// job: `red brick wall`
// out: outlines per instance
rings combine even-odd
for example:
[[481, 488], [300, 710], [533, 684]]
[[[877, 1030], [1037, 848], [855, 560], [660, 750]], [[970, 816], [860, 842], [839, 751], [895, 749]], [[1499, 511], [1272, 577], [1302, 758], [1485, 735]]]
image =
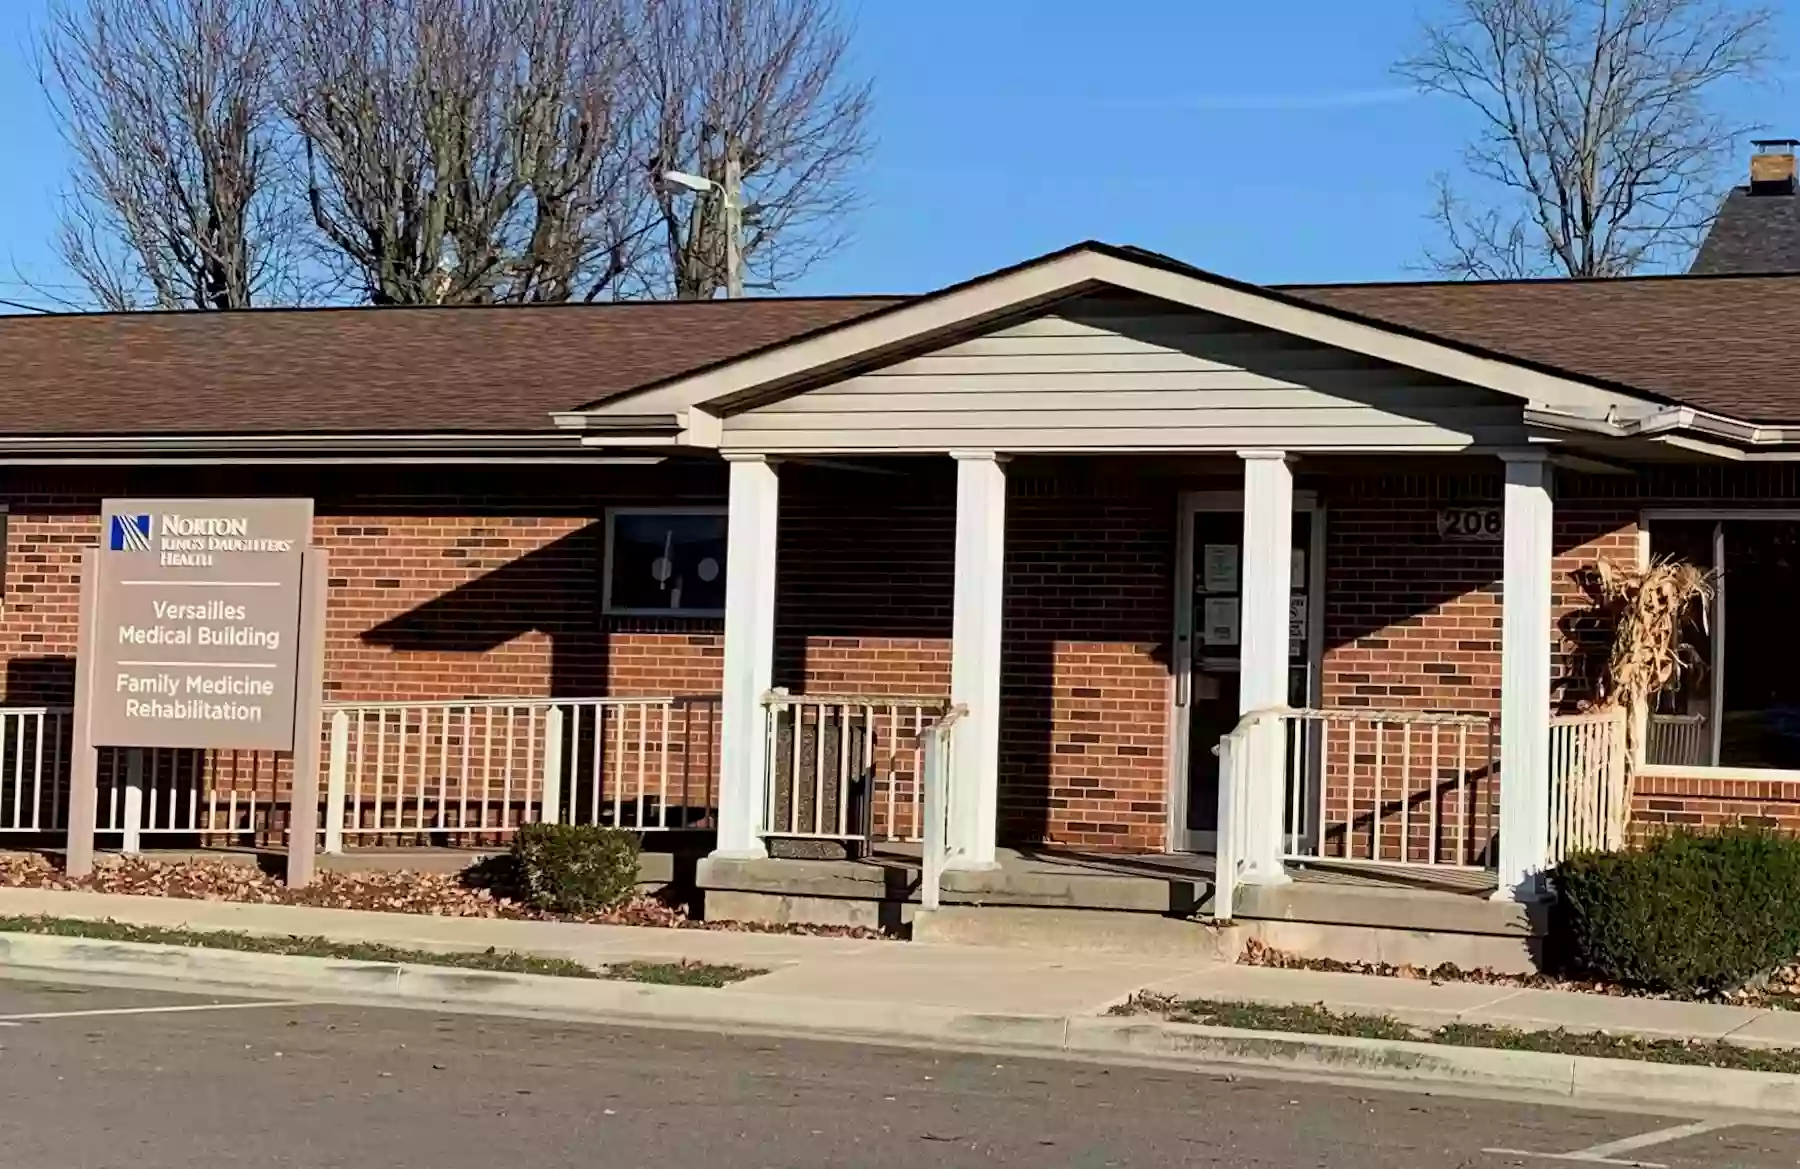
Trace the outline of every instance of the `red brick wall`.
[[949, 690], [955, 518], [955, 477], [949, 459], [874, 465], [869, 472], [833, 471], [798, 464], [782, 468], [778, 559], [776, 684], [817, 694], [947, 697]]
[[[1498, 474], [1419, 474], [1332, 478], [1319, 485], [1326, 512], [1324, 706], [1393, 711], [1497, 713], [1500, 681], [1500, 544], [1448, 542], [1439, 536], [1438, 507], [1495, 505], [1499, 499]], [[1438, 823], [1438, 858], [1485, 859], [1497, 826], [1496, 728], [1486, 723], [1467, 728], [1442, 728], [1434, 739], [1428, 727], [1390, 724], [1381, 729], [1360, 724], [1354, 745], [1347, 727], [1329, 731], [1325, 747], [1325, 849], [1328, 855], [1370, 856], [1379, 822], [1381, 855], [1400, 860], [1402, 825], [1406, 826], [1405, 856], [1416, 861], [1431, 858], [1431, 824]]]
[[[1501, 506], [1501, 475], [1494, 472], [1336, 477], [1321, 484], [1327, 512], [1327, 537], [1323, 695], [1325, 705], [1401, 711], [1455, 711], [1499, 717], [1502, 544], [1446, 540], [1437, 531], [1437, 514], [1444, 506]], [[1379, 806], [1384, 855], [1399, 859], [1401, 804], [1407, 805], [1410, 831], [1405, 854], [1410, 860], [1428, 859], [1433, 805], [1439, 826], [1439, 857], [1464, 851], [1475, 860], [1490, 856], [1498, 824], [1497, 725], [1471, 727], [1467, 753], [1440, 731], [1434, 767], [1430, 729], [1390, 726], [1384, 733], [1378, 765], [1371, 728], [1351, 759], [1347, 742], [1328, 749], [1326, 768], [1327, 852], [1342, 853], [1348, 835], [1352, 855], [1369, 856]], [[1607, 645], [1583, 614], [1589, 607], [1582, 573], [1601, 555], [1628, 564], [1637, 558], [1636, 502], [1584, 495], [1578, 484], [1559, 499], [1555, 515], [1552, 643], [1556, 702], [1571, 711], [1592, 695], [1592, 682]]]
[[[601, 517], [607, 505], [722, 498], [722, 475], [712, 467], [663, 469], [591, 469], [577, 474], [516, 469], [503, 474], [487, 471], [346, 472], [318, 477], [283, 471], [259, 472], [255, 491], [317, 497], [314, 540], [331, 554], [326, 671], [328, 697], [371, 700], [499, 695], [696, 693], [717, 691], [721, 648], [719, 620], [601, 619], [600, 600]], [[9, 474], [2, 489], [9, 508], [6, 586], [0, 648], [7, 701], [67, 700], [76, 640], [80, 548], [96, 542], [98, 503], [106, 494], [217, 495], [243, 491], [244, 479], [207, 472], [114, 473], [94, 472]]]
[[1041, 842], [1130, 852], [1159, 851], [1166, 845], [1167, 789], [1168, 645], [1172, 627], [1176, 500], [1174, 487], [1154, 479], [1068, 473], [1053, 476], [1014, 471], [1009, 478], [1000, 778], [1000, 837], [1003, 842]]
[[[722, 652], [718, 619], [605, 618], [599, 610], [604, 507], [723, 499], [722, 467], [565, 471], [360, 471], [323, 475], [285, 471], [259, 472], [254, 491], [316, 497], [315, 541], [332, 554], [327, 653], [327, 696], [370, 701], [500, 695], [688, 694], [717, 692]], [[1002, 836], [1007, 840], [1155, 851], [1164, 845], [1166, 641], [1171, 615], [1173, 490], [1131, 482], [1015, 475], [1007, 563], [1007, 671], [1003, 695]], [[807, 693], [948, 696], [954, 550], [954, 467], [949, 460], [924, 460], [858, 472], [784, 467], [777, 623], [777, 682]], [[106, 495], [208, 496], [243, 491], [244, 479], [216, 472], [88, 473], [12, 473], [0, 487], [10, 508], [5, 612], [0, 641], [6, 701], [66, 700], [73, 678], [80, 549], [96, 540], [98, 503]]]
[[[1009, 473], [999, 809], [999, 838], [1006, 844], [1050, 843], [1127, 851], [1159, 851], [1166, 843], [1167, 640], [1171, 629], [1175, 494], [1166, 483], [1092, 475], [1081, 468], [1016, 465]], [[955, 522], [955, 469], [947, 458], [877, 469], [905, 474], [874, 475], [792, 466], [783, 469], [779, 564], [776, 683], [813, 693], [949, 695]], [[909, 795], [908, 774], [896, 781]]]
[[[1328, 509], [1326, 704], [1412, 709], [1460, 709], [1498, 715], [1500, 545], [1444, 543], [1436, 535], [1435, 514], [1440, 503], [1500, 505], [1500, 478], [1497, 474], [1335, 478], [1322, 485]], [[1601, 556], [1629, 566], [1640, 557], [1638, 516], [1646, 506], [1800, 506], [1800, 473], [1789, 469], [1675, 467], [1629, 476], [1558, 475], [1555, 528], [1553, 663], [1557, 709], [1572, 711], [1591, 699], [1609, 642], [1593, 619], [1584, 574]], [[1632, 816], [1647, 832], [1665, 824], [1709, 827], [1752, 821], [1800, 831], [1800, 783], [1786, 780], [1726, 780], [1699, 776], [1640, 778]], [[1337, 823], [1353, 797], [1358, 844], [1367, 849], [1368, 814], [1374, 805], [1374, 765], [1365, 743], [1355, 762], [1336, 757], [1328, 765], [1328, 815]], [[1398, 736], [1389, 742], [1384, 810], [1396, 813]], [[1498, 791], [1485, 782], [1478, 788], [1491, 815]], [[1417, 860], [1423, 845], [1415, 827], [1412, 854]], [[1480, 837], [1486, 827], [1478, 818], [1471, 835]]]
[[[333, 553], [326, 682], [333, 697], [426, 699], [486, 694], [685, 694], [717, 691], [722, 650], [720, 620], [605, 619], [599, 612], [602, 511], [610, 504], [722, 501], [726, 474], [721, 466], [668, 464], [661, 467], [259, 471], [249, 480], [258, 494], [317, 497], [316, 540]], [[1016, 463], [1009, 474], [1000, 816], [1002, 841], [1151, 852], [1166, 847], [1168, 688], [1177, 480], [1099, 463]], [[776, 682], [809, 693], [948, 695], [954, 548], [954, 466], [948, 459], [876, 464], [869, 473], [786, 465], [783, 469]], [[1498, 713], [1500, 545], [1445, 543], [1436, 532], [1441, 504], [1499, 504], [1499, 473], [1303, 477], [1327, 505], [1324, 696], [1329, 706]], [[244, 490], [244, 471], [6, 471], [0, 489], [11, 510], [0, 652], [7, 701], [66, 699], [72, 679], [79, 549], [95, 539], [98, 499], [107, 494], [206, 496]], [[1568, 708], [1590, 693], [1595, 636], [1579, 619], [1584, 600], [1570, 573], [1602, 554], [1629, 561], [1636, 556], [1636, 513], [1647, 502], [1800, 500], [1793, 474], [1694, 471], [1559, 481], [1555, 594], [1559, 700]], [[1784, 786], [1749, 794], [1644, 789], [1641, 816], [1755, 814], [1785, 822]], [[1330, 764], [1329, 814], [1337, 820], [1374, 808], [1376, 768], [1366, 748]], [[1480, 850], [1492, 835], [1492, 775], [1472, 767], [1476, 812], [1464, 835]], [[1457, 779], [1440, 755], [1438, 784]]]
[[1637, 780], [1632, 806], [1632, 820], [1638, 836], [1679, 827], [1700, 830], [1746, 825], [1758, 825], [1800, 833], [1800, 782], [1789, 780], [1757, 780], [1643, 776]]

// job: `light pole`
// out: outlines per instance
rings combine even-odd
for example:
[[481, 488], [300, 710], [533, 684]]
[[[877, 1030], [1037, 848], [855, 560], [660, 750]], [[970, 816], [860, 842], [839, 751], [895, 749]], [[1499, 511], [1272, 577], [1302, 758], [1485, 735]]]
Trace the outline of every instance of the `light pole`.
[[736, 151], [729, 151], [726, 156], [723, 183], [698, 175], [672, 170], [661, 172], [660, 179], [665, 185], [686, 189], [700, 197], [718, 195], [725, 245], [725, 281], [727, 298], [741, 298], [743, 294], [742, 261], [742, 198], [741, 165]]

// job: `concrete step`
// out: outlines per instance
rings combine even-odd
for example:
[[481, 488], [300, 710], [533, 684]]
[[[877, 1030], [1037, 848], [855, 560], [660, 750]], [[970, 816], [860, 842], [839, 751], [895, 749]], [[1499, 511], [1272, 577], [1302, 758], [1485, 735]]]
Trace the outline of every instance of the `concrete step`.
[[915, 942], [1053, 950], [1060, 952], [1188, 958], [1201, 963], [1235, 963], [1242, 948], [1242, 928], [1140, 912], [1017, 906], [947, 906], [934, 911], [914, 911], [911, 936]]
[[[944, 873], [941, 898], [949, 904], [1110, 910], [1189, 917], [1211, 892], [1206, 881], [1088, 870], [1073, 865], [1053, 870], [1007, 866], [985, 871]], [[903, 863], [789, 859], [729, 860], [706, 858], [699, 863], [696, 882], [705, 890], [816, 898], [837, 898], [917, 903], [919, 868]]]

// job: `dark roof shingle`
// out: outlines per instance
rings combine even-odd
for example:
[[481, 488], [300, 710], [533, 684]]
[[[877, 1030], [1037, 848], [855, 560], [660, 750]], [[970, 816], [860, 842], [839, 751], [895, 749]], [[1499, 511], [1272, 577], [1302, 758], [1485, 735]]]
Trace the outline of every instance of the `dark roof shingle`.
[[1294, 286], [1282, 290], [1334, 308], [1563, 370], [1572, 375], [1617, 384], [1747, 421], [1768, 423], [1800, 421], [1800, 275], [1709, 277], [1682, 276], [1594, 280]]
[[1752, 193], [1747, 187], [1737, 187], [1725, 199], [1688, 272], [1701, 275], [1800, 272], [1800, 195], [1779, 193]]
[[[1, 435], [539, 433], [552, 429], [550, 416], [893, 306], [906, 298], [870, 297], [649, 303], [522, 308], [362, 309], [0, 317]], [[1800, 274], [1471, 283], [1409, 283], [1284, 286], [1279, 292], [1355, 315], [1749, 421], [1800, 423]]]
[[0, 317], [0, 433], [15, 435], [263, 433], [531, 432], [552, 429], [549, 414], [879, 309], [892, 298], [770, 299], [737, 301], [510, 307], [284, 310]]

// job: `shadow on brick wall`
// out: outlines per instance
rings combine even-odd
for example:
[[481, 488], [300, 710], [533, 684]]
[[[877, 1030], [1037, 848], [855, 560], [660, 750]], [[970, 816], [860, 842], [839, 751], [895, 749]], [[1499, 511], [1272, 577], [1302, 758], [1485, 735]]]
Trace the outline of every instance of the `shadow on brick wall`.
[[797, 465], [783, 470], [779, 540], [774, 684], [796, 691], [935, 695], [948, 693], [948, 649], [951, 636], [955, 537], [955, 475], [947, 460], [926, 460], [852, 471]]
[[66, 704], [73, 701], [76, 658], [72, 655], [47, 655], [40, 657], [10, 658], [6, 664], [6, 701], [13, 705]]
[[601, 621], [598, 572], [602, 553], [601, 524], [593, 523], [518, 557], [360, 634], [363, 642], [404, 652], [478, 656], [530, 633], [548, 636], [552, 648], [548, 693], [562, 698], [603, 694], [608, 670], [608, 640]]
[[[365, 643], [418, 654], [483, 655], [529, 633], [547, 636], [551, 650], [546, 696], [562, 699], [642, 696], [642, 690], [612, 693], [609, 682], [614, 637], [625, 634], [677, 632], [652, 619], [624, 624], [602, 617], [601, 586], [604, 527], [597, 521], [505, 563], [359, 635]], [[597, 727], [598, 709], [568, 715], [564, 755], [571, 776], [587, 777], [569, 793], [575, 817], [628, 826], [640, 823], [631, 816], [660, 816], [632, 803], [648, 791], [640, 774], [633, 795], [608, 810], [596, 787], [604, 770], [609, 782], [628, 786], [630, 760], [656, 774], [658, 765], [645, 754], [669, 750], [667, 781], [681, 794], [679, 808], [671, 801], [668, 825], [710, 828], [710, 796], [718, 782], [718, 701], [709, 693], [675, 693], [666, 730], [651, 721], [650, 710], [624, 707], [606, 717], [606, 731]], [[707, 848], [705, 837], [649, 833], [645, 847]], [[521, 689], [491, 684], [446, 698], [515, 697]], [[620, 747], [635, 732], [634, 746]], [[674, 795], [657, 790], [657, 800]]]

